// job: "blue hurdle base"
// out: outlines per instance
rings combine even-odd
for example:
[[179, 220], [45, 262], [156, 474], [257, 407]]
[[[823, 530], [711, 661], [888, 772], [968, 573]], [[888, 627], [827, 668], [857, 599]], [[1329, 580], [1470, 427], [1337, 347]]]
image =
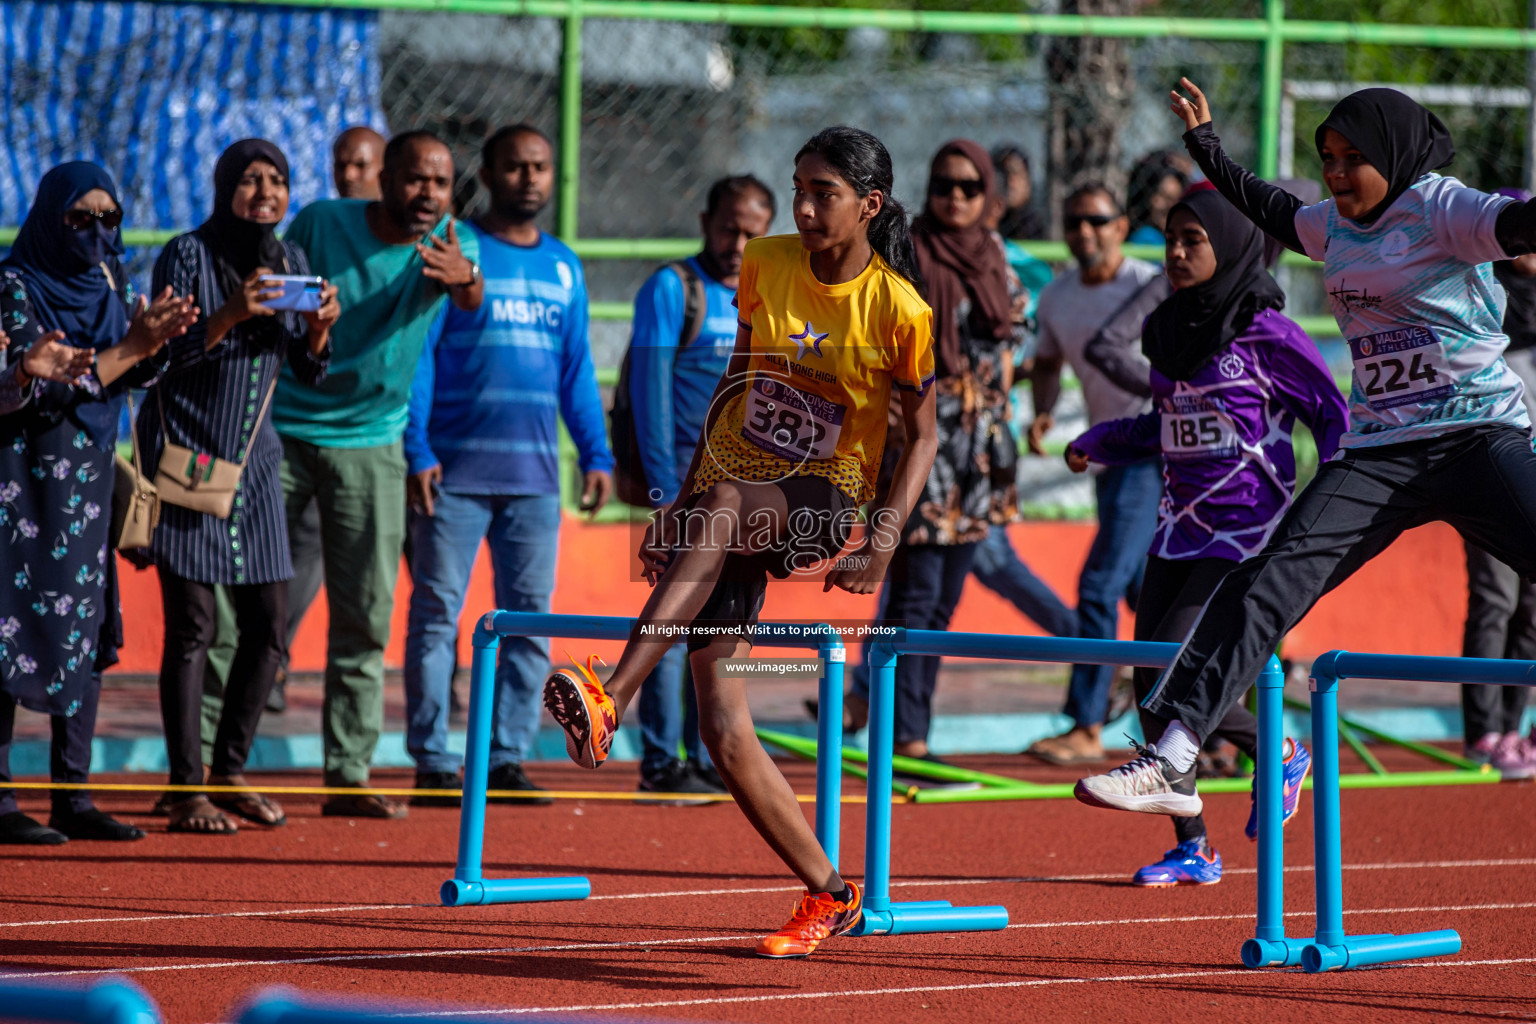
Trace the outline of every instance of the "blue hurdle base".
[[443, 883], [440, 890], [441, 903], [446, 906], [462, 906], [586, 899], [590, 895], [591, 887], [588, 878], [580, 876], [516, 879], [485, 879], [477, 880], [451, 879]]
[[1008, 913], [1004, 906], [982, 906], [954, 907], [946, 900], [891, 903], [886, 910], [865, 910], [859, 925], [848, 934], [857, 936], [906, 934], [940, 932], [1002, 930], [1008, 925]]
[[1251, 938], [1244, 942], [1240, 952], [1242, 963], [1249, 968], [1278, 967], [1292, 967], [1301, 963], [1304, 950], [1314, 943], [1312, 939], [1303, 938], [1283, 937], [1275, 940]]
[[1310, 944], [1302, 952], [1301, 964], [1308, 973], [1318, 973], [1435, 956], [1453, 955], [1461, 951], [1461, 938], [1455, 930], [1438, 930], [1429, 932], [1399, 935], [1385, 934], [1349, 936], [1339, 945]]

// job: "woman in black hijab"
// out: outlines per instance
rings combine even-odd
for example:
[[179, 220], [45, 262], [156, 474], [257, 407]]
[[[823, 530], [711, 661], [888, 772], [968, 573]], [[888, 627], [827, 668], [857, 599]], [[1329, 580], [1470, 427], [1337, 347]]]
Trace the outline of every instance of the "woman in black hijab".
[[[0, 547], [6, 572], [0, 583], [0, 784], [9, 780], [9, 756], [16, 703], [52, 716], [51, 777], [55, 782], [86, 783], [102, 672], [115, 662], [121, 634], [109, 528], [118, 416], [126, 388], [142, 385], [158, 370], [167, 338], [181, 332], [196, 312], [190, 300], [163, 293], [152, 305], [134, 295], [120, 263], [122, 210], [111, 175], [95, 164], [71, 161], [46, 173], [8, 257], [0, 267], [0, 329], [9, 339], [0, 356]], [[51, 845], [74, 839], [132, 840], [145, 834], [96, 810], [87, 791], [55, 791], [48, 828], [19, 811], [12, 791], [0, 788], [0, 842]]]
[[1367, 88], [1342, 99], [1319, 127], [1315, 138], [1330, 199], [1310, 206], [1240, 167], [1223, 152], [1204, 94], [1185, 78], [1169, 100], [1186, 127], [1185, 145], [1212, 183], [1245, 216], [1285, 245], [1322, 263], [1326, 292], [1354, 363], [1348, 422], [1337, 457], [1324, 463], [1258, 554], [1230, 572], [1212, 595], [1176, 659], [1142, 707], [1169, 724], [1154, 750], [1121, 767], [1078, 783], [1083, 802], [1120, 809], [1191, 815], [1201, 810], [1192, 770], [1199, 745], [1238, 701], [1283, 637], [1319, 599], [1412, 526], [1443, 520], [1524, 576], [1536, 579], [1536, 460], [1521, 382], [1502, 357], [1508, 344], [1492, 262], [1536, 251], [1536, 212], [1531, 203], [1482, 192], [1436, 172], [1454, 159], [1453, 143], [1441, 120], [1409, 97], [1392, 89]]
[[[1100, 423], [1068, 445], [1067, 460], [1074, 472], [1086, 471], [1089, 461], [1111, 466], [1161, 456], [1165, 491], [1137, 608], [1135, 640], [1181, 643], [1220, 581], [1263, 547], [1291, 503], [1297, 473], [1291, 437], [1298, 420], [1310, 429], [1323, 461], [1332, 456], [1348, 419], [1343, 400], [1313, 341], [1281, 312], [1284, 295], [1265, 269], [1263, 235], [1215, 190], [1192, 193], [1171, 208], [1166, 225], [1166, 272], [1173, 291], [1146, 319], [1142, 343], [1149, 360], [1153, 410], [1143, 416]], [[1199, 815], [1174, 817], [1177, 846], [1136, 873], [1134, 885], [1210, 884], [1221, 877], [1221, 859], [1207, 839], [1205, 821]], [[1214, 733], [1252, 758], [1257, 754], [1257, 722], [1240, 703], [1227, 711]], [[1285, 768], [1288, 792], [1297, 793], [1310, 759], [1307, 750], [1295, 745]], [[1138, 704], [1151, 693], [1159, 673], [1138, 667], [1134, 676]], [[1142, 734], [1156, 744], [1166, 724], [1142, 709]]]
[[[324, 376], [329, 356], [328, 330], [339, 314], [333, 286], [325, 286], [322, 309], [314, 313], [279, 312], [263, 304], [282, 293], [262, 280], [267, 274], [309, 275], [304, 251], [276, 238], [275, 229], [289, 208], [289, 168], [283, 153], [270, 142], [249, 138], [223, 152], [214, 171], [215, 209], [198, 230], [172, 238], [155, 264], [154, 281], [193, 293], [208, 314], [171, 346], [169, 368], [148, 396], [137, 426], [149, 473], [154, 475], [166, 443], [190, 450], [194, 461], [216, 460], [243, 465], [228, 518], [166, 503], [151, 547], [161, 584], [166, 629], [159, 687], [172, 785], [201, 785], [204, 781], [200, 733], [202, 685], [216, 622], [215, 586], [225, 586], [235, 610], [239, 636], [213, 744], [210, 785], [244, 785], [242, 773], [260, 715], [285, 648], [287, 581], [292, 575], [280, 481], [281, 444], [266, 412], [284, 359], [302, 382], [314, 383]], [[233, 834], [238, 825], [220, 809], [269, 827], [285, 823], [278, 804], [254, 792], [209, 797], [182, 793], [163, 799], [171, 831]]]

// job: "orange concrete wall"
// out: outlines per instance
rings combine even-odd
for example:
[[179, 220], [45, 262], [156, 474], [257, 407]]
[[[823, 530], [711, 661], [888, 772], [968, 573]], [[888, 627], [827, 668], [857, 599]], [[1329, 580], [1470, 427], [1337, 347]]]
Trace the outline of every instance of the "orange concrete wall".
[[[1466, 600], [1465, 564], [1461, 540], [1448, 526], [1434, 524], [1410, 532], [1337, 591], [1322, 600], [1289, 637], [1286, 654], [1305, 660], [1332, 648], [1428, 655], [1459, 655]], [[637, 567], [631, 528], [621, 525], [591, 525], [568, 516], [562, 528], [558, 578], [552, 606], [555, 612], [631, 616], [644, 604], [649, 587], [633, 577]], [[1009, 528], [1018, 551], [1034, 570], [1068, 599], [1075, 595], [1076, 577], [1094, 533], [1092, 523], [1024, 523]], [[163, 623], [156, 575], [120, 563], [127, 644], [117, 671], [143, 673], [158, 672]], [[865, 621], [873, 614], [875, 599], [836, 591], [824, 595], [818, 583], [785, 583], [771, 586], [763, 614], [764, 619]], [[954, 620], [955, 628], [972, 632], [1039, 633], [1039, 628], [973, 580], [969, 582]], [[295, 671], [319, 671], [324, 666], [326, 615], [323, 591], [297, 635], [291, 660]], [[462, 663], [469, 664], [468, 633], [476, 617], [493, 606], [489, 561], [482, 549], [467, 597], [460, 642]], [[402, 567], [386, 664], [401, 665], [410, 582]], [[571, 644], [571, 654], [598, 653], [611, 663], [618, 653], [618, 643]], [[566, 644], [556, 639], [551, 646], [558, 661]], [[1130, 622], [1122, 619], [1121, 636], [1130, 637]]]

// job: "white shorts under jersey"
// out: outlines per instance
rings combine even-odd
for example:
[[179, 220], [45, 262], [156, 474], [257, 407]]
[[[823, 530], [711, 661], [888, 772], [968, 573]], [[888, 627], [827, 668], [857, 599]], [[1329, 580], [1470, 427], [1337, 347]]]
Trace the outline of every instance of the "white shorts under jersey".
[[1339, 215], [1332, 199], [1297, 211], [1294, 226], [1309, 257], [1322, 263], [1332, 311], [1350, 347], [1353, 369], [1349, 430], [1340, 441], [1343, 448], [1385, 445], [1441, 435], [1478, 425], [1503, 424], [1529, 430], [1531, 423], [1522, 401], [1523, 385], [1501, 356], [1509, 341], [1502, 330], [1505, 299], [1489, 263], [1508, 258], [1494, 236], [1497, 213], [1513, 199], [1479, 192], [1452, 178], [1428, 173], [1410, 188], [1373, 224], [1365, 228]]

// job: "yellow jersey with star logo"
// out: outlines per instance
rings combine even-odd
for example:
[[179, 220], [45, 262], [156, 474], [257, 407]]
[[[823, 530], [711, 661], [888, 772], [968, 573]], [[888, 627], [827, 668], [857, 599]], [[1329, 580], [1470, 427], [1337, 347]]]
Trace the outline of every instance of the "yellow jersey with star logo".
[[836, 285], [821, 284], [812, 272], [798, 234], [757, 238], [746, 245], [736, 300], [741, 324], [752, 332], [746, 391], [729, 400], [710, 433], [695, 476], [694, 494], [724, 479], [764, 483], [807, 474], [824, 477], [859, 504], [872, 500], [885, 441], [893, 387], [923, 392], [934, 380], [932, 312], [911, 282], [896, 273], [877, 253], [855, 279]]

